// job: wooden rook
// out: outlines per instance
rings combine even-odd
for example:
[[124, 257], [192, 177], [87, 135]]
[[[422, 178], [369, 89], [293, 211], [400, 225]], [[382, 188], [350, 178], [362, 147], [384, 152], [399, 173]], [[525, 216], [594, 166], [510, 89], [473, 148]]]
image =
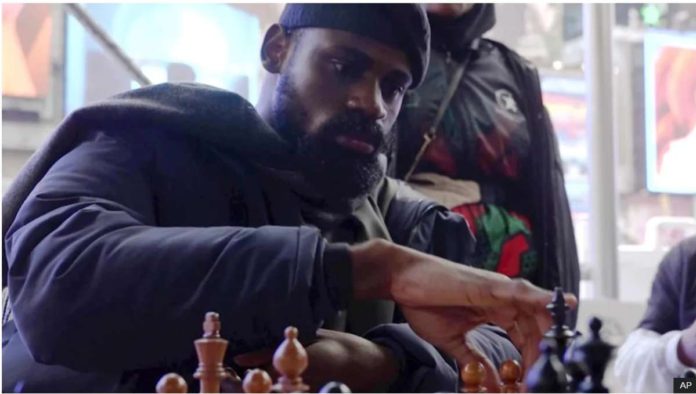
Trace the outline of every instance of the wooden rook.
[[307, 392], [310, 387], [303, 383], [302, 374], [308, 366], [308, 357], [305, 349], [298, 339], [298, 332], [297, 328], [290, 326], [285, 329], [285, 339], [276, 350], [273, 357], [273, 365], [280, 375], [276, 389], [281, 392], [286, 393]]
[[156, 386], [156, 392], [161, 394], [168, 393], [188, 393], [188, 387], [186, 381], [179, 375], [175, 373], [168, 373], [161, 377]]
[[478, 361], [474, 361], [466, 364], [460, 373], [461, 380], [463, 384], [460, 391], [463, 393], [482, 393], [487, 391], [483, 384], [486, 377], [486, 371], [484, 365]]
[[520, 364], [515, 360], [508, 360], [503, 362], [499, 371], [502, 382], [500, 389], [501, 393], [521, 393], [521, 386], [522, 370]]
[[214, 312], [207, 312], [203, 324], [204, 336], [194, 342], [199, 362], [198, 368], [193, 375], [195, 378], [200, 380], [200, 393], [219, 393], [221, 381], [229, 377], [229, 373], [223, 368], [223, 361], [228, 344], [228, 341], [220, 337], [220, 332], [221, 326], [219, 314]]
[[247, 372], [243, 380], [243, 384], [242, 386], [245, 393], [270, 393], [273, 385], [272, 380], [270, 376], [266, 371], [259, 369], [252, 369]]

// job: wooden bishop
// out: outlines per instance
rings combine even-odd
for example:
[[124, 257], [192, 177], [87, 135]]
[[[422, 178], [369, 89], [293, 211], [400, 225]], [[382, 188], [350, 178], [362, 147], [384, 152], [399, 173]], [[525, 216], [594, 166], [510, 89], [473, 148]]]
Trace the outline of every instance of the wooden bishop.
[[305, 349], [298, 339], [298, 332], [297, 328], [290, 326], [285, 329], [285, 339], [276, 350], [273, 357], [273, 365], [280, 375], [276, 389], [281, 392], [288, 393], [305, 392], [309, 390], [309, 386], [304, 384], [301, 376], [308, 365], [308, 357]]

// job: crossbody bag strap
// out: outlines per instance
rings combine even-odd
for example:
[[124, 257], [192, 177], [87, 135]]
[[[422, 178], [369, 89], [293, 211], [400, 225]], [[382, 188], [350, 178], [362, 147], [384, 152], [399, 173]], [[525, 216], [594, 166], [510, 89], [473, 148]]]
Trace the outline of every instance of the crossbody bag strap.
[[430, 127], [426, 129], [423, 135], [423, 142], [410, 167], [403, 180], [408, 182], [427, 149], [436, 136], [438, 128], [451, 101], [459, 86], [461, 80], [474, 52], [479, 47], [479, 39], [474, 39], [471, 44], [469, 55], [460, 63], [453, 76], [448, 89], [441, 103]]

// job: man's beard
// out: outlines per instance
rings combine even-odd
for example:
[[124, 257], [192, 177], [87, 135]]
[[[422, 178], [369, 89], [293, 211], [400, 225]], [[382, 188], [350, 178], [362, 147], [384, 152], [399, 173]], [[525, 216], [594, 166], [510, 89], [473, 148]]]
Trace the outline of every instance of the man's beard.
[[[300, 171], [309, 185], [327, 199], [335, 199], [340, 200], [362, 198], [369, 194], [383, 178], [386, 170], [386, 158], [384, 154], [388, 145], [386, 133], [374, 122], [361, 112], [348, 110], [335, 116], [324, 123], [316, 133], [310, 134], [301, 128], [308, 114], [301, 104], [291, 80], [287, 75], [281, 75], [272, 105], [272, 125], [279, 134], [296, 148], [296, 157]], [[337, 144], [335, 138], [340, 135], [356, 138], [370, 143], [376, 148], [372, 154], [360, 154], [349, 150]]]

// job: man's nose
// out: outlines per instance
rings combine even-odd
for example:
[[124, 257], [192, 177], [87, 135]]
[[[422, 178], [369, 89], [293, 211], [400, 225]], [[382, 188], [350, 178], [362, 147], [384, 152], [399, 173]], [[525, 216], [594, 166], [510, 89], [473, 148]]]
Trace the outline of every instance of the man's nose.
[[379, 84], [375, 82], [371, 83], [362, 83], [357, 85], [351, 91], [346, 104], [349, 109], [354, 110], [359, 110], [372, 119], [377, 120], [383, 119], [387, 116], [386, 106], [382, 97], [382, 93]]

